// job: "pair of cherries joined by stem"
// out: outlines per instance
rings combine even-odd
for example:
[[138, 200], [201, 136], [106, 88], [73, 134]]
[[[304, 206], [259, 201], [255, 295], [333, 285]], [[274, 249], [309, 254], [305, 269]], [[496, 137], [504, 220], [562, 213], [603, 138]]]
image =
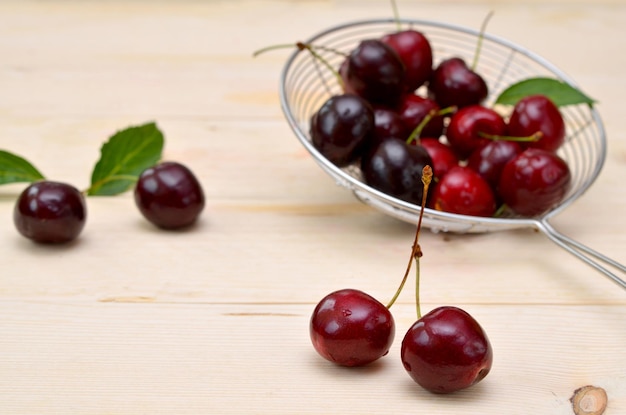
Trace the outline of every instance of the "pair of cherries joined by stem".
[[[68, 183], [46, 180], [42, 180], [31, 184], [21, 192], [16, 202], [13, 213], [14, 224], [19, 233], [29, 239], [39, 243], [57, 244], [70, 242], [78, 237], [85, 226], [87, 217], [87, 205], [84, 193]], [[143, 171], [136, 182], [134, 190], [134, 198], [137, 208], [148, 221], [160, 228], [169, 230], [187, 227], [194, 223], [204, 208], [205, 201], [202, 187], [193, 173], [185, 166], [176, 162], [162, 162]]]
[[[317, 305], [312, 314], [309, 327], [310, 337], [315, 350], [324, 358], [338, 365], [353, 367], [367, 365], [388, 354], [395, 336], [395, 322], [390, 310], [405, 285], [413, 260], [416, 267], [416, 296], [417, 320], [406, 333], [401, 344], [401, 362], [412, 379], [426, 390], [436, 393], [450, 393], [472, 386], [484, 378], [490, 371], [493, 358], [492, 347], [484, 330], [474, 318], [462, 309], [452, 306], [441, 306], [421, 316], [419, 293], [419, 263], [422, 252], [418, 241], [422, 219], [422, 212], [417, 225], [415, 237], [406, 271], [399, 287], [391, 301], [386, 306], [368, 294], [356, 289], [345, 289], [336, 291], [323, 298]], [[422, 207], [424, 206], [432, 178], [432, 168], [425, 166], [422, 173], [423, 189]]]

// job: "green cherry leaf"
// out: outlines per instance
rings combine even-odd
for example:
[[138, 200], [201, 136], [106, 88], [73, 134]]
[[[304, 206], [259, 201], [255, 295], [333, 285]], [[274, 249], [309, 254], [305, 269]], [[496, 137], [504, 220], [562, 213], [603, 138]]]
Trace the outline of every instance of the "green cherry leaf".
[[553, 78], [538, 77], [526, 79], [511, 85], [502, 92], [496, 100], [496, 104], [510, 105], [513, 106], [520, 100], [525, 97], [531, 95], [540, 94], [549, 98], [558, 107], [581, 104], [585, 104], [592, 106], [596, 101], [586, 95], [581, 91], [575, 87], [569, 84]]
[[0, 185], [5, 184], [23, 182], [32, 182], [44, 179], [44, 177], [30, 162], [19, 156], [3, 150], [0, 150]]
[[127, 191], [135, 184], [140, 174], [146, 169], [156, 164], [161, 159], [164, 142], [163, 135], [154, 122], [142, 125], [129, 127], [114, 134], [101, 146], [101, 156], [94, 168], [91, 178], [91, 184], [86, 193], [91, 196], [107, 196], [116, 195]]

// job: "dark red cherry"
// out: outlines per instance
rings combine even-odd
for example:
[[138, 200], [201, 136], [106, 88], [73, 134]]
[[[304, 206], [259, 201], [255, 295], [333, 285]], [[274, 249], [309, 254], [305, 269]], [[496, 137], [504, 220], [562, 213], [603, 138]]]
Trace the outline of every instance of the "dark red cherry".
[[450, 122], [446, 130], [446, 136], [450, 145], [460, 159], [466, 159], [477, 149], [492, 141], [480, 134], [485, 134], [493, 136], [503, 136], [506, 132], [506, 124], [503, 118], [497, 112], [490, 108], [479, 105], [472, 105], [461, 109], [451, 116]]
[[400, 115], [394, 110], [390, 108], [381, 106], [374, 106], [374, 121], [375, 127], [374, 136], [379, 139], [383, 139], [389, 137], [408, 138], [410, 131], [408, 131]]
[[550, 151], [555, 151], [564, 143], [566, 130], [564, 121], [561, 113], [557, 106], [548, 98], [543, 95], [532, 95], [524, 98], [517, 102], [509, 119], [508, 124], [508, 135], [521, 137], [526, 136], [530, 136], [541, 131], [541, 137], [538, 141], [522, 143], [522, 147], [527, 148], [539, 148]]
[[[410, 134], [424, 119], [429, 114], [437, 112], [441, 109], [434, 100], [414, 94], [405, 94], [402, 98], [396, 109]], [[420, 137], [431, 137], [438, 138], [443, 134], [444, 128], [444, 118], [439, 115], [435, 115], [425, 126], [420, 133]]]
[[311, 142], [318, 151], [331, 162], [340, 167], [346, 166], [357, 159], [360, 155], [361, 146], [368, 135], [374, 131], [374, 112], [370, 105], [361, 97], [350, 94], [343, 94], [330, 97], [312, 117], [310, 128]]
[[571, 180], [571, 174], [567, 163], [554, 152], [533, 148], [528, 148], [507, 163], [502, 170], [498, 186], [498, 192], [503, 202], [515, 212], [524, 216], [533, 216], [543, 213], [556, 205], [563, 199], [569, 188]]
[[360, 366], [368, 364], [387, 354], [392, 344], [395, 333], [395, 323], [390, 311], [381, 303], [369, 295], [361, 291], [352, 289], [344, 289], [332, 293], [323, 298], [314, 309], [310, 321], [310, 337], [315, 350], [324, 358], [336, 364], [344, 366]]
[[476, 172], [488, 182], [492, 189], [496, 190], [502, 170], [507, 162], [519, 154], [522, 150], [519, 144], [516, 142], [504, 140], [493, 140], [482, 147], [475, 150], [471, 155], [467, 161], [467, 166]]
[[64, 243], [76, 239], [82, 231], [86, 222], [86, 202], [82, 193], [74, 187], [68, 184], [52, 181], [40, 181], [31, 184], [20, 194], [15, 205], [13, 213], [14, 224], [19, 233], [25, 237], [39, 243]]
[[405, 140], [394, 138], [389, 138], [381, 142], [370, 151], [365, 152], [361, 160], [361, 168], [365, 182], [372, 187], [387, 194], [408, 202], [419, 205], [422, 201], [423, 187], [421, 180], [423, 168], [427, 165], [432, 166], [432, 160], [425, 149], [418, 145], [408, 145]]
[[487, 182], [476, 172], [465, 166], [456, 166], [450, 170], [444, 176], [440, 178], [433, 192], [430, 202], [434, 209], [451, 213], [473, 216], [490, 217], [495, 213], [496, 207], [495, 197], [493, 191]]
[[453, 106], [460, 108], [472, 105], [480, 104], [484, 101], [488, 94], [488, 87], [482, 76], [469, 68], [464, 60], [458, 57], [454, 57], [442, 61], [434, 70], [429, 83], [429, 92], [442, 108]]
[[388, 34], [382, 37], [382, 41], [392, 47], [396, 52], [405, 66], [405, 92], [412, 92], [416, 90], [428, 80], [432, 72], [433, 58], [432, 48], [429, 41], [424, 34], [415, 30], [408, 29], [393, 33]]
[[402, 342], [401, 349], [401, 359], [404, 367], [414, 381], [427, 390], [436, 393], [451, 393], [472, 386], [483, 379], [491, 369], [493, 357], [492, 347], [484, 330], [474, 318], [462, 309], [449, 306], [443, 306], [435, 309], [420, 318], [407, 332]]
[[134, 196], [135, 202], [142, 215], [153, 224], [164, 229], [177, 229], [192, 225], [197, 219], [204, 208], [205, 204], [204, 194], [201, 185], [193, 173], [184, 165], [174, 162], [163, 162], [155, 166], [148, 168], [141, 173], [134, 190]]
[[433, 138], [419, 138], [419, 144], [426, 149], [433, 162], [432, 169], [437, 172], [437, 177], [442, 177], [452, 168], [459, 165], [459, 160], [450, 147], [437, 139]]
[[356, 93], [370, 102], [393, 105], [397, 102], [404, 90], [404, 84], [405, 68], [397, 53], [387, 44], [377, 39], [368, 39], [360, 42], [356, 48], [350, 52], [346, 78], [350, 86]]

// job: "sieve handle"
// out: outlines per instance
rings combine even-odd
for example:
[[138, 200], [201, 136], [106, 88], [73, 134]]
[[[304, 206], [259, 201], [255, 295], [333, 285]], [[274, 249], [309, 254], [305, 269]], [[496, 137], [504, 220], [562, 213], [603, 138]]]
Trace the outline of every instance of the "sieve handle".
[[536, 227], [546, 235], [549, 239], [584, 262], [596, 269], [623, 288], [626, 289], [626, 281], [613, 272], [606, 268], [604, 265], [609, 265], [626, 274], [626, 266], [566, 236], [561, 233], [552, 227], [545, 218], [535, 222]]

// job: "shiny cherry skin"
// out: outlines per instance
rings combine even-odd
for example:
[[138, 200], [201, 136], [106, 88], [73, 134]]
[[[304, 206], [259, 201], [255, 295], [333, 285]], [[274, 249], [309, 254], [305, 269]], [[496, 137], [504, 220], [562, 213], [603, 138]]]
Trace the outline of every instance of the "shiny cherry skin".
[[356, 160], [360, 155], [361, 147], [367, 136], [374, 131], [374, 113], [372, 107], [361, 97], [351, 94], [342, 94], [330, 97], [312, 117], [310, 128], [311, 141], [314, 147], [326, 158], [334, 164], [340, 167], [344, 167]]
[[194, 174], [185, 166], [176, 162], [162, 162], [143, 171], [139, 177], [134, 190], [134, 198], [136, 205], [143, 216], [150, 222], [158, 227], [165, 229], [177, 229], [187, 227], [195, 223], [205, 206], [205, 196], [200, 183]]
[[347, 66], [346, 77], [351, 89], [371, 103], [392, 105], [396, 103], [404, 90], [405, 68], [397, 53], [387, 44], [378, 39], [367, 39], [360, 42], [358, 46], [352, 50], [348, 58], [349, 62]]
[[543, 95], [532, 95], [524, 98], [517, 102], [509, 119], [508, 124], [508, 135], [522, 137], [541, 132], [541, 137], [538, 141], [522, 143], [522, 147], [527, 148], [538, 148], [550, 151], [556, 151], [563, 143], [565, 139], [566, 129], [563, 117], [559, 109], [550, 99]]
[[[440, 110], [439, 106], [434, 100], [414, 94], [405, 94], [402, 98], [397, 107], [398, 112], [409, 133], [416, 129], [426, 116], [432, 112], [436, 112]], [[420, 137], [431, 137], [438, 138], [444, 133], [444, 116], [436, 115], [428, 122], [420, 133]]]
[[452, 57], [441, 62], [434, 70], [429, 83], [429, 92], [442, 108], [453, 106], [460, 108], [472, 105], [480, 104], [484, 101], [488, 94], [488, 87], [484, 79], [477, 73], [469, 68], [463, 59], [456, 57]]
[[405, 67], [405, 92], [413, 92], [425, 83], [429, 78], [432, 72], [433, 60], [433, 54], [431, 44], [424, 34], [416, 30], [408, 29], [384, 35], [381, 40], [393, 48], [399, 56]]
[[428, 153], [421, 145], [408, 145], [405, 140], [394, 138], [388, 138], [381, 142], [371, 150], [365, 153], [361, 160], [361, 169], [365, 182], [370, 186], [389, 195], [408, 202], [419, 205], [422, 201], [423, 187], [421, 180], [423, 168], [427, 165], [432, 167], [433, 163]]
[[486, 134], [494, 136], [503, 136], [506, 132], [506, 123], [502, 116], [492, 109], [481, 105], [472, 105], [461, 109], [452, 115], [450, 122], [446, 130], [446, 136], [450, 145], [460, 159], [466, 159], [477, 149], [493, 140], [481, 136], [481, 134]]
[[410, 132], [406, 127], [400, 115], [394, 110], [390, 108], [382, 106], [374, 106], [374, 121], [375, 127], [374, 136], [379, 139], [383, 139], [389, 137], [408, 138]]
[[571, 175], [568, 164], [554, 152], [535, 148], [530, 148], [525, 150], [508, 162], [503, 168], [498, 185], [498, 193], [504, 203], [516, 213], [525, 216], [534, 216], [545, 212], [552, 208], [560, 202], [568, 191], [571, 181]]
[[484, 146], [475, 150], [467, 160], [467, 166], [476, 172], [487, 181], [494, 191], [497, 188], [502, 170], [505, 164], [520, 153], [522, 150], [521, 146], [516, 142], [504, 140], [492, 140]]
[[493, 216], [496, 210], [496, 204], [494, 192], [487, 182], [476, 172], [465, 166], [456, 166], [449, 170], [447, 174], [440, 178], [433, 192], [430, 204], [437, 210], [463, 215], [487, 217]]
[[451, 169], [459, 165], [459, 160], [450, 147], [439, 140], [439, 139], [426, 137], [426, 138], [419, 138], [419, 144], [426, 149], [433, 162], [432, 169], [437, 172], [437, 177], [442, 177]]
[[492, 346], [484, 330], [472, 316], [463, 310], [453, 306], [444, 306], [432, 310], [417, 321], [407, 332], [402, 342], [401, 349], [401, 360], [406, 370], [413, 380], [425, 389], [435, 393], [449, 393], [464, 389], [473, 385], [485, 378], [491, 369], [493, 358]]
[[14, 225], [21, 235], [35, 242], [41, 243], [60, 244], [74, 240], [80, 235], [86, 223], [87, 211], [85, 198], [79, 190], [69, 184], [52, 181], [43, 180], [31, 184], [22, 191], [14, 207], [13, 216]]
[[332, 293], [323, 298], [314, 309], [310, 321], [310, 337], [315, 350], [324, 358], [338, 365], [345, 366], [362, 366], [373, 362], [387, 354], [393, 342], [395, 334], [395, 323], [390, 311], [381, 303], [369, 295], [361, 291], [352, 289], [343, 289]]

